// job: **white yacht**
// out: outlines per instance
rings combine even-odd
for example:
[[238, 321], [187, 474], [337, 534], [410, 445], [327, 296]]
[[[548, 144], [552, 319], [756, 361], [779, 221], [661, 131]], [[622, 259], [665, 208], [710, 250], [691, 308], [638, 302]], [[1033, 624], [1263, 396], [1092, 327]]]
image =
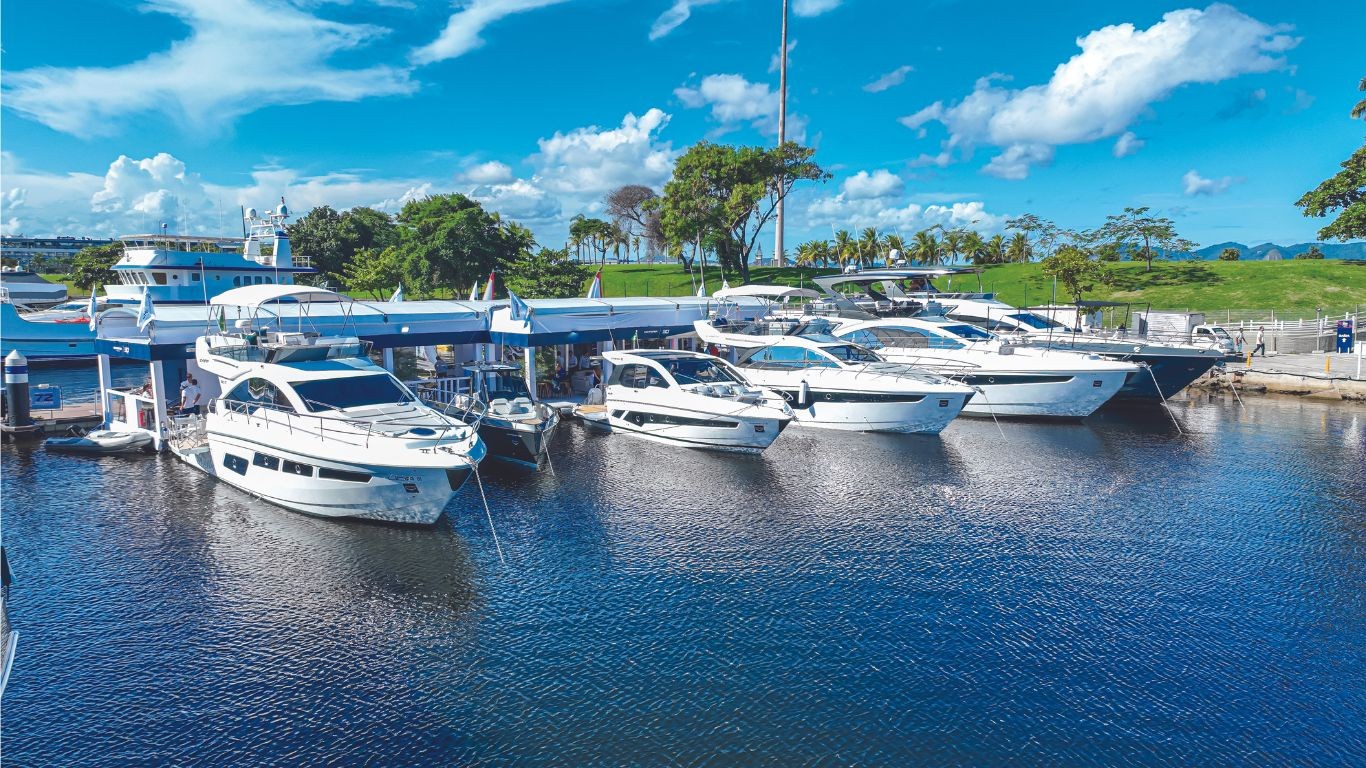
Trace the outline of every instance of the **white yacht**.
[[[350, 301], [345, 296], [321, 289], [275, 284], [230, 289], [211, 300], [219, 328], [234, 324], [235, 332], [214, 330], [196, 340], [196, 363], [202, 372], [216, 377], [218, 396], [210, 401], [207, 415], [177, 418], [168, 443], [179, 457], [220, 480], [287, 509], [325, 517], [349, 517], [392, 522], [433, 524], [486, 452], [475, 427], [431, 409], [387, 371], [369, 361], [369, 343], [347, 336], [322, 337], [303, 328], [308, 303]], [[300, 302], [299, 328], [288, 332], [264, 327], [279, 322], [267, 303]], [[227, 308], [245, 309], [250, 316], [231, 321]]]
[[765, 330], [754, 326], [727, 333], [711, 321], [697, 321], [693, 324], [701, 340], [742, 350], [737, 364], [747, 379], [781, 394], [789, 403], [798, 424], [815, 427], [851, 431], [937, 434], [945, 428], [972, 399], [974, 389], [904, 364], [888, 362], [867, 348], [831, 337], [814, 337], [746, 332]]
[[607, 424], [610, 429], [663, 443], [688, 447], [755, 453], [768, 447], [793, 419], [792, 412], [780, 395], [754, 386], [734, 367], [718, 358], [699, 353], [670, 350], [607, 351], [601, 356], [610, 366], [602, 404], [581, 406], [575, 411], [587, 421]]
[[1096, 355], [1009, 343], [994, 334], [967, 323], [931, 316], [842, 321], [833, 331], [835, 337], [871, 348], [888, 360], [902, 362], [956, 379], [982, 392], [963, 409], [966, 414], [1044, 418], [1085, 418], [1115, 396], [1131, 377], [1141, 373], [1141, 367], [1133, 363], [1107, 359]]

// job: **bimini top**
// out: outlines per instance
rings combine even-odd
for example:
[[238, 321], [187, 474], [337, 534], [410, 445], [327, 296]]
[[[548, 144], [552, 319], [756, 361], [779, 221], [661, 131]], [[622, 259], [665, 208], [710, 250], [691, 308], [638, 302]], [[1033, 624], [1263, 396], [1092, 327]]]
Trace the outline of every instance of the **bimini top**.
[[210, 304], [216, 306], [232, 306], [250, 308], [258, 308], [265, 304], [290, 299], [300, 303], [329, 302], [354, 302], [350, 297], [326, 289], [300, 285], [276, 284], [259, 284], [230, 289], [211, 298]]
[[846, 274], [840, 273], [815, 277], [812, 282], [830, 291], [834, 285], [853, 282], [854, 283], [869, 284], [877, 282], [919, 278], [935, 278], [950, 275], [979, 272], [977, 268], [945, 266], [937, 267], [901, 268], [869, 270]]
[[714, 292], [713, 297], [720, 299], [738, 296], [761, 297], [775, 300], [794, 297], [807, 298], [817, 298], [822, 295], [818, 292], [811, 289], [783, 286], [775, 286], [752, 284], [725, 288]]

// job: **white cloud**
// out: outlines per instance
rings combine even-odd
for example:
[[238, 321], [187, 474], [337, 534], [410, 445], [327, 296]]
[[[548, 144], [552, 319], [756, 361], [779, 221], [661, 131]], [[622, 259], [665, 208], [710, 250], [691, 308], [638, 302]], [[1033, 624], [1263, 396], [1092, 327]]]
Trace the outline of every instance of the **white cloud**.
[[1287, 90], [1291, 92], [1293, 97], [1293, 104], [1287, 109], [1287, 113], [1296, 113], [1309, 108], [1316, 99], [1313, 95], [1302, 89], [1287, 86]]
[[677, 154], [669, 143], [658, 141], [658, 134], [668, 123], [671, 116], [656, 107], [639, 116], [627, 113], [619, 127], [604, 130], [594, 126], [582, 127], [566, 133], [556, 132], [552, 137], [538, 140], [540, 152], [531, 158], [548, 189], [557, 193], [598, 198], [608, 191], [624, 184], [641, 184], [658, 188], [669, 178]]
[[986, 169], [1007, 178], [1024, 178], [1031, 163], [1051, 159], [1054, 146], [1088, 142], [1121, 134], [1151, 105], [1185, 84], [1218, 82], [1247, 73], [1266, 72], [1287, 65], [1281, 54], [1299, 43], [1281, 27], [1268, 25], [1221, 3], [1202, 9], [1183, 9], [1166, 13], [1161, 21], [1142, 31], [1127, 23], [1105, 27], [1076, 40], [1081, 52], [1057, 67], [1048, 83], [1014, 90], [998, 85], [999, 75], [979, 79], [971, 93], [951, 106], [938, 101], [900, 120], [906, 127], [917, 128], [936, 120], [948, 129], [947, 148], [966, 152], [977, 145], [992, 145], [1005, 150]]
[[1216, 179], [1211, 179], [1203, 177], [1193, 169], [1182, 176], [1184, 194], [1188, 196], [1213, 196], [1224, 193], [1232, 186], [1243, 181], [1242, 177], [1234, 177], [1228, 176]]
[[649, 33], [649, 39], [653, 41], [666, 36], [690, 18], [693, 9], [722, 2], [722, 0], [675, 0], [674, 4], [661, 14], [654, 22]]
[[1030, 167], [1037, 164], [1046, 164], [1052, 161], [1054, 154], [1054, 148], [1046, 144], [1030, 143], [1009, 145], [1001, 154], [996, 156], [982, 169], [984, 173], [1005, 179], [1018, 180], [1026, 178]]
[[817, 198], [807, 205], [805, 223], [813, 228], [831, 226], [855, 230], [867, 227], [876, 227], [885, 232], [898, 232], [905, 238], [917, 231], [937, 225], [947, 228], [963, 227], [983, 233], [1002, 231], [1007, 216], [988, 213], [982, 201], [970, 201], [924, 205], [915, 202], [891, 203], [884, 199], [852, 199], [842, 193], [837, 195]]
[[886, 169], [877, 169], [870, 174], [868, 171], [861, 171], [845, 179], [842, 185], [843, 196], [849, 200], [883, 198], [901, 195], [904, 190], [904, 183], [902, 179]]
[[[767, 83], [752, 83], [739, 74], [717, 74], [704, 76], [697, 87], [681, 86], [673, 92], [685, 106], [692, 108], [710, 107], [711, 117], [721, 124], [721, 131], [729, 131], [744, 123], [767, 135], [776, 136], [779, 96]], [[806, 118], [788, 111], [786, 138], [798, 141], [805, 141]]]
[[792, 7], [792, 11], [796, 16], [803, 17], [812, 17], [820, 15], [841, 6], [842, 0], [794, 0]]
[[1119, 158], [1127, 157], [1136, 153], [1147, 143], [1131, 131], [1127, 131], [1118, 137], [1112, 150], [1114, 157]]
[[220, 130], [235, 118], [264, 106], [329, 101], [353, 101], [373, 96], [410, 93], [417, 88], [406, 69], [380, 65], [356, 69], [340, 68], [329, 62], [337, 54], [365, 47], [388, 31], [377, 26], [333, 22], [309, 14], [289, 4], [259, 0], [158, 0], [141, 6], [146, 10], [173, 15], [190, 28], [188, 37], [174, 42], [168, 50], [130, 64], [111, 67], [39, 67], [5, 74], [4, 105], [55, 130], [82, 136], [118, 133], [124, 116], [163, 111], [204, 133]]
[[482, 163], [476, 164], [464, 170], [460, 176], [463, 180], [477, 184], [506, 184], [514, 180], [514, 175], [511, 168], [506, 164], [496, 161], [489, 161]]
[[560, 3], [566, 0], [470, 0], [450, 16], [445, 27], [434, 41], [413, 51], [409, 57], [415, 64], [424, 65], [461, 56], [483, 45], [484, 41], [481, 35], [488, 26], [508, 16]]
[[532, 225], [550, 222], [560, 217], [562, 208], [559, 201], [540, 186], [540, 178], [527, 179], [516, 179], [505, 183], [479, 186], [468, 192], [469, 196], [477, 200], [487, 208], [523, 224]]
[[902, 84], [907, 76], [914, 68], [910, 65], [902, 65], [863, 86], [863, 90], [874, 93], [881, 92]]

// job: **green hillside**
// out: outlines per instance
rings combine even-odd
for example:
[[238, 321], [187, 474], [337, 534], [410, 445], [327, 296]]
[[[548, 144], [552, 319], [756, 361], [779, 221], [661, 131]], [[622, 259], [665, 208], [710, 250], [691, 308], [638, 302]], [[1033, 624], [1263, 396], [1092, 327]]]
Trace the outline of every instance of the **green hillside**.
[[[1334, 260], [1293, 260], [1274, 262], [1253, 261], [1244, 262], [1192, 261], [1155, 263], [1151, 272], [1146, 272], [1142, 263], [1123, 262], [1114, 265], [1115, 283], [1093, 291], [1088, 298], [1130, 302], [1155, 308], [1201, 311], [1250, 309], [1305, 310], [1311, 315], [1317, 306], [1329, 311], [1345, 311], [1360, 305], [1366, 308], [1366, 265]], [[696, 291], [687, 274], [677, 265], [607, 265], [603, 274], [604, 296], [684, 296]], [[1037, 263], [992, 266], [984, 268], [979, 281], [982, 289], [995, 292], [1007, 303], [1019, 305], [1048, 303], [1052, 298], [1052, 284]], [[752, 270], [751, 282], [797, 286], [814, 275], [830, 274], [834, 269], [759, 268]], [[940, 289], [978, 290], [979, 280], [974, 274], [936, 281]], [[719, 287], [719, 272], [709, 269], [707, 286], [710, 292]]]

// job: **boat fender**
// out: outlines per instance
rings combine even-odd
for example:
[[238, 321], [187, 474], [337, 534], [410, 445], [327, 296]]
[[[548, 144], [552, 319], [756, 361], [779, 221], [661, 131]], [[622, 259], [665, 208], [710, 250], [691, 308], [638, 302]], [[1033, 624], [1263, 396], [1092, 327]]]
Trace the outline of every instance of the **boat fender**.
[[798, 402], [795, 404], [797, 408], [804, 409], [810, 406], [811, 399], [810, 384], [805, 380], [801, 380], [798, 395]]

